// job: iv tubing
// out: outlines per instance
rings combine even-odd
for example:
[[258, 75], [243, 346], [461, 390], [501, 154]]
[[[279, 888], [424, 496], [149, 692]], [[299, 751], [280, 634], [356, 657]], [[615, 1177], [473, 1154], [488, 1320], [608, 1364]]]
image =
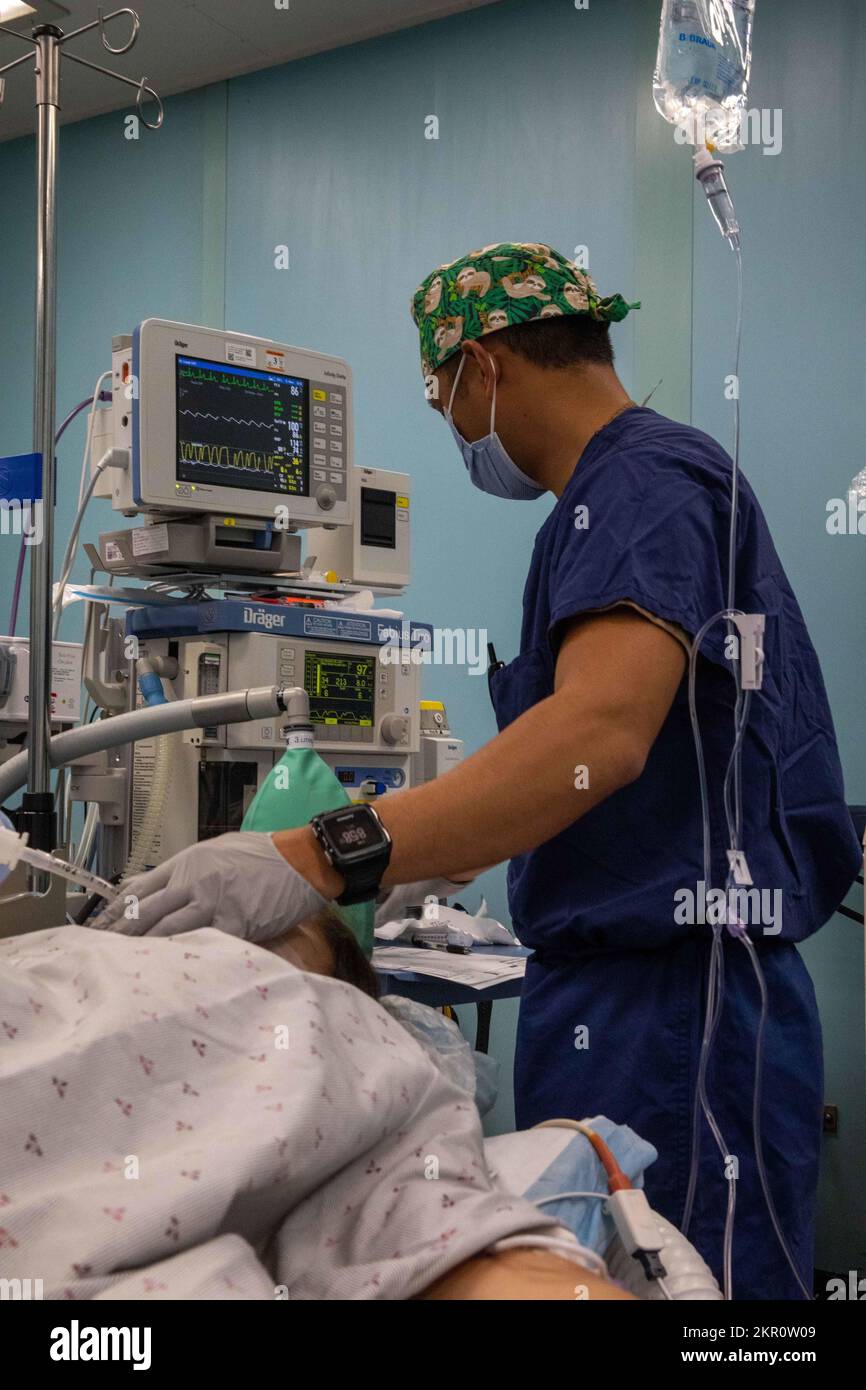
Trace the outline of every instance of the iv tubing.
[[812, 1302], [814, 1295], [803, 1282], [781, 1227], [769, 1187], [765, 1169], [761, 1139], [761, 1087], [764, 1035], [768, 1012], [768, 996], [766, 982], [758, 960], [754, 945], [746, 933], [740, 938], [747, 950], [755, 972], [761, 996], [761, 1011], [757, 1035], [755, 1080], [752, 1121], [755, 1157], [765, 1201], [778, 1241], [798, 1284], [806, 1299]]
[[[738, 275], [735, 358], [734, 441], [732, 464], [731, 505], [728, 545], [727, 608], [707, 621], [695, 637], [689, 661], [689, 709], [698, 765], [703, 829], [703, 863], [705, 887], [708, 891], [712, 883], [711, 831], [706, 770], [696, 704], [697, 659], [702, 641], [710, 627], [721, 619], [727, 619], [729, 635], [733, 631], [730, 620], [735, 611], [736, 581], [736, 552], [739, 484], [740, 424], [739, 374], [743, 315], [743, 274], [741, 249], [738, 242], [731, 244], [736, 256]], [[700, 1111], [704, 1114], [724, 1163], [727, 1158], [727, 1147], [706, 1095], [706, 1079], [710, 1055], [720, 1019], [724, 997], [724, 960], [720, 925], [714, 926], [707, 985], [707, 1000], [693, 1113], [690, 1172], [681, 1229], [686, 1232], [691, 1221], [699, 1163]], [[723, 792], [729, 848], [738, 849], [742, 825], [741, 753], [749, 706], [741, 687], [739, 668], [735, 661], [733, 668], [736, 691], [734, 710], [734, 742], [724, 781]], [[723, 1282], [725, 1297], [730, 1300], [732, 1293], [732, 1258], [733, 1226], [736, 1204], [736, 1179], [729, 1177], [727, 1210], [723, 1242]], [[733, 782], [733, 808], [730, 802], [731, 778]], [[728, 872], [726, 887], [731, 884]]]

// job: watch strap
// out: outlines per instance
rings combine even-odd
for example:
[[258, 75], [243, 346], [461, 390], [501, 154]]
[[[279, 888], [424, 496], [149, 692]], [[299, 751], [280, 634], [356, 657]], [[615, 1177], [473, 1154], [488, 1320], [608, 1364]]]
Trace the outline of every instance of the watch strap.
[[346, 863], [328, 840], [325, 824], [330, 816], [342, 812], [347, 808], [338, 808], [338, 812], [327, 812], [312, 818], [311, 823], [314, 832], [330, 863], [343, 877], [345, 884], [344, 892], [334, 901], [340, 906], [351, 906], [374, 899], [378, 895], [382, 878], [391, 856], [391, 840], [373, 807], [366, 806], [355, 809], [365, 810], [375, 818], [384, 842], [365, 859], [351, 863]]

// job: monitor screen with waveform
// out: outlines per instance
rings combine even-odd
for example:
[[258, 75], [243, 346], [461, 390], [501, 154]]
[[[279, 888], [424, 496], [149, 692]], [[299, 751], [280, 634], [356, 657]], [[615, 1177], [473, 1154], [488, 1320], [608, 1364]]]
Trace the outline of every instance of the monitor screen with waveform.
[[215, 361], [176, 355], [177, 481], [276, 493], [283, 496], [309, 496], [309, 383], [303, 379]]
[[310, 716], [313, 722], [343, 726], [372, 727], [374, 717], [375, 657], [344, 656], [330, 652], [306, 650], [305, 655], [304, 684], [310, 703]]

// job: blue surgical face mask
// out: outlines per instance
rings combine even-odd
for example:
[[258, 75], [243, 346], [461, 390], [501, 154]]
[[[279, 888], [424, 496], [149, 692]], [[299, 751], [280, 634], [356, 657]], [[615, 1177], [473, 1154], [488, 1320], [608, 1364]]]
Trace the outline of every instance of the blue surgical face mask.
[[[466, 359], [462, 356], [444, 416], [457, 443], [472, 482], [479, 489], [493, 496], [515, 500], [536, 500], [545, 491], [522, 472], [507, 453], [495, 431], [496, 381], [491, 409], [490, 430], [488, 435], [474, 442], [467, 441], [460, 433], [453, 421], [451, 409]], [[489, 357], [495, 372], [497, 364]]]

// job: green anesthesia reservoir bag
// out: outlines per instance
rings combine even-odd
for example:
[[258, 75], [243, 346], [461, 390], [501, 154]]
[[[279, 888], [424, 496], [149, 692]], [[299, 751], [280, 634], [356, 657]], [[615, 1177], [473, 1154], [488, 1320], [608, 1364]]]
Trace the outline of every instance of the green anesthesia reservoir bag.
[[[286, 750], [258, 791], [242, 822], [241, 830], [271, 833], [305, 826], [313, 816], [351, 804], [349, 796], [332, 771], [315, 751], [311, 730], [292, 730], [289, 735]], [[372, 955], [375, 903], [371, 901], [348, 907], [332, 906], [333, 911], [349, 926], [367, 958]]]

